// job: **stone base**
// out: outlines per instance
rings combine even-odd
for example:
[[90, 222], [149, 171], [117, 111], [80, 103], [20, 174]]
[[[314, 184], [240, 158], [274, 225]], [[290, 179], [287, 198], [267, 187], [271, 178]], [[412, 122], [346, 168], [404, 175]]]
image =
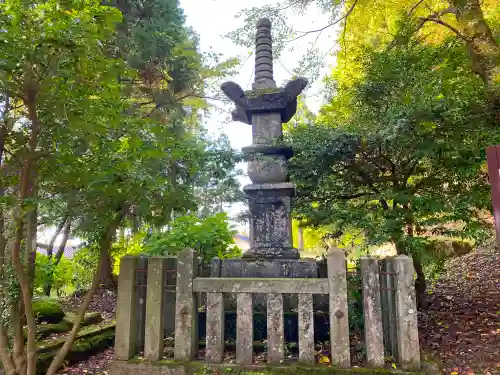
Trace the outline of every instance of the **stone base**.
[[118, 361], [114, 360], [109, 363], [109, 375], [196, 375], [209, 373], [230, 374], [255, 374], [282, 375], [301, 375], [309, 373], [320, 375], [403, 375], [422, 375], [422, 372], [408, 372], [397, 370], [379, 368], [375, 369], [357, 368], [340, 368], [328, 366], [315, 365], [309, 366], [300, 364], [293, 360], [286, 359], [283, 364], [274, 366], [262, 364], [240, 365], [227, 363], [221, 364], [207, 364], [203, 362], [180, 362], [172, 360], [166, 360], [155, 362], [150, 362], [134, 360], [130, 361]]
[[300, 254], [298, 250], [294, 248], [284, 248], [280, 247], [270, 248], [263, 248], [253, 248], [249, 249], [242, 254], [242, 259], [249, 261], [255, 261], [260, 259], [269, 260], [275, 259], [284, 260], [299, 260]]
[[233, 259], [227, 259], [221, 261], [220, 274], [217, 276], [212, 273], [212, 277], [247, 277], [252, 278], [256, 277], [265, 278], [318, 278], [318, 268], [316, 260], [312, 259], [276, 259], [272, 260], [266, 259], [259, 260]]
[[[276, 259], [272, 260], [268, 259], [255, 260], [237, 259], [220, 260], [220, 267], [212, 267], [213, 272], [211, 277], [234, 278], [318, 278], [318, 268], [317, 261], [313, 259]], [[267, 298], [265, 294], [253, 294], [253, 303], [254, 311], [259, 312], [266, 311], [267, 302]], [[289, 312], [297, 308], [297, 296], [284, 294], [284, 311]], [[226, 311], [236, 311], [236, 295], [227, 295], [225, 298], [225, 305]]]

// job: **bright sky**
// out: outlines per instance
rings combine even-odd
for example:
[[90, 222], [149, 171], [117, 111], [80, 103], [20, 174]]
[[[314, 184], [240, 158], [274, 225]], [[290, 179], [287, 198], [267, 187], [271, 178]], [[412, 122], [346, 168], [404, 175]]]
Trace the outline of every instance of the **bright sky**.
[[[180, 5], [184, 10], [187, 17], [187, 24], [193, 27], [199, 35], [202, 51], [209, 51], [210, 47], [215, 51], [221, 53], [226, 57], [243, 56], [248, 56], [249, 50], [234, 44], [222, 36], [242, 26], [244, 19], [236, 19], [235, 15], [241, 10], [248, 7], [257, 7], [268, 4], [276, 4], [277, 0], [253, 0], [249, 1], [235, 0], [181, 0]], [[225, 123], [225, 116], [215, 113], [207, 119], [205, 126], [214, 134], [222, 132], [228, 136], [233, 148], [238, 149], [251, 144], [251, 127], [245, 124], [235, 122]], [[274, 64], [274, 78], [279, 86], [291, 78], [293, 69], [297, 67], [302, 54], [306, 51], [310, 43], [316, 39], [317, 34], [311, 34], [294, 42], [295, 52], [285, 52]], [[296, 30], [303, 31], [314, 30], [329, 24], [328, 14], [324, 14], [318, 9], [313, 8], [307, 14], [300, 14], [290, 15], [290, 22]], [[244, 90], [250, 89], [253, 79], [254, 57], [252, 56], [241, 68], [238, 75], [227, 79], [238, 83]], [[314, 111], [318, 110], [322, 100], [321, 88], [322, 90], [321, 78], [317, 81], [310, 83], [307, 102], [310, 109]], [[322, 34], [316, 43], [316, 47], [325, 52], [331, 50], [334, 42], [334, 38], [331, 31]], [[329, 66], [334, 62], [334, 56], [327, 56], [324, 61], [324, 66], [321, 76], [327, 74]], [[228, 209], [229, 215], [234, 214], [241, 210], [242, 206], [238, 205]], [[250, 180], [246, 177], [241, 179], [242, 185], [249, 184]], [[233, 108], [227, 105], [226, 114], [230, 113]]]

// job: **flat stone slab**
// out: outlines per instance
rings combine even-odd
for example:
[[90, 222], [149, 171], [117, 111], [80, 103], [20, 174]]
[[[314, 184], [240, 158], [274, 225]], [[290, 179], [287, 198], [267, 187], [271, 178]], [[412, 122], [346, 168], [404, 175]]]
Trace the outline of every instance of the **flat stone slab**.
[[127, 362], [123, 361], [112, 361], [109, 365], [109, 375], [204, 375], [214, 373], [222, 374], [259, 375], [301, 375], [310, 373], [317, 375], [401, 375], [405, 374], [410, 375], [422, 375], [422, 372], [406, 372], [394, 370], [382, 369], [350, 368], [346, 369], [331, 367], [322, 365], [308, 366], [292, 364], [288, 366], [284, 365], [275, 366], [265, 365], [249, 365], [241, 366], [234, 364], [220, 364], [208, 365], [202, 362], [189, 362], [161, 361], [152, 363], [135, 361], [132, 360]]

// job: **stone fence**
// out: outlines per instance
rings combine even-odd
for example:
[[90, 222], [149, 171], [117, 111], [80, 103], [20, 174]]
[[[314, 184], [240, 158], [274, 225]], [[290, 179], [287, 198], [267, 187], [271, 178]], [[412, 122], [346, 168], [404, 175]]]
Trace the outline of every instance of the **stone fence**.
[[[282, 364], [285, 358], [284, 294], [298, 295], [297, 329], [298, 333], [298, 362], [308, 364], [315, 364], [315, 333], [313, 295], [326, 295], [328, 303], [329, 341], [331, 360], [333, 364], [343, 367], [351, 366], [349, 341], [348, 306], [346, 261], [344, 251], [332, 249], [327, 256], [327, 278], [223, 278], [198, 276], [197, 258], [192, 250], [187, 249], [181, 252], [177, 258], [161, 257], [141, 258], [128, 256], [121, 259], [116, 320], [115, 359], [119, 361], [127, 361], [143, 350], [145, 361], [159, 361], [164, 357], [165, 321], [174, 322], [174, 359], [180, 361], [193, 361], [198, 349], [199, 334], [198, 330], [199, 306], [197, 299], [203, 295], [206, 309], [205, 360], [206, 364], [219, 364], [223, 362], [225, 341], [225, 294], [234, 294], [236, 299], [236, 362], [242, 366], [252, 364], [254, 337], [254, 319], [253, 296], [265, 294], [267, 323], [267, 363], [272, 364]], [[420, 369], [420, 359], [414, 284], [414, 272], [411, 257], [399, 256], [380, 261], [376, 258], [366, 257], [361, 259], [361, 276], [364, 322], [364, 335], [367, 366], [382, 367], [387, 355], [394, 357], [401, 367], [411, 369]], [[147, 269], [147, 278], [139, 272]]]

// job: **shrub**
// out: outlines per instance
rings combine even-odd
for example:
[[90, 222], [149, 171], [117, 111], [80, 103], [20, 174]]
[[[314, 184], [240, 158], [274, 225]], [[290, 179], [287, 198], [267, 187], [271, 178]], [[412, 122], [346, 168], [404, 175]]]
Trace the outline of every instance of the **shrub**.
[[75, 252], [72, 260], [73, 262], [73, 284], [76, 290], [81, 291], [90, 289], [95, 272], [98, 266], [99, 257], [97, 249], [90, 247], [82, 247]]
[[52, 283], [52, 289], [59, 297], [63, 294], [65, 289], [73, 286], [73, 277], [74, 269], [73, 262], [63, 256], [57, 266], [54, 266], [52, 261], [44, 254], [37, 254], [35, 264], [36, 270], [34, 284], [33, 286], [35, 295], [43, 295], [44, 291], [44, 286], [48, 283]]
[[34, 315], [39, 322], [43, 322], [51, 324], [55, 324], [60, 322], [64, 319], [65, 314], [57, 300], [52, 298], [45, 297], [39, 298], [33, 301], [33, 311]]
[[178, 251], [187, 248], [191, 248], [197, 251], [204, 261], [209, 262], [213, 257], [226, 258], [237, 257], [241, 255], [241, 250], [234, 245], [234, 237], [235, 232], [230, 228], [227, 215], [225, 213], [222, 213], [200, 219], [193, 215], [189, 215], [178, 218], [173, 222], [170, 231], [156, 233], [146, 240], [145, 247], [145, 252], [149, 255], [163, 256], [168, 255], [176, 255]]

